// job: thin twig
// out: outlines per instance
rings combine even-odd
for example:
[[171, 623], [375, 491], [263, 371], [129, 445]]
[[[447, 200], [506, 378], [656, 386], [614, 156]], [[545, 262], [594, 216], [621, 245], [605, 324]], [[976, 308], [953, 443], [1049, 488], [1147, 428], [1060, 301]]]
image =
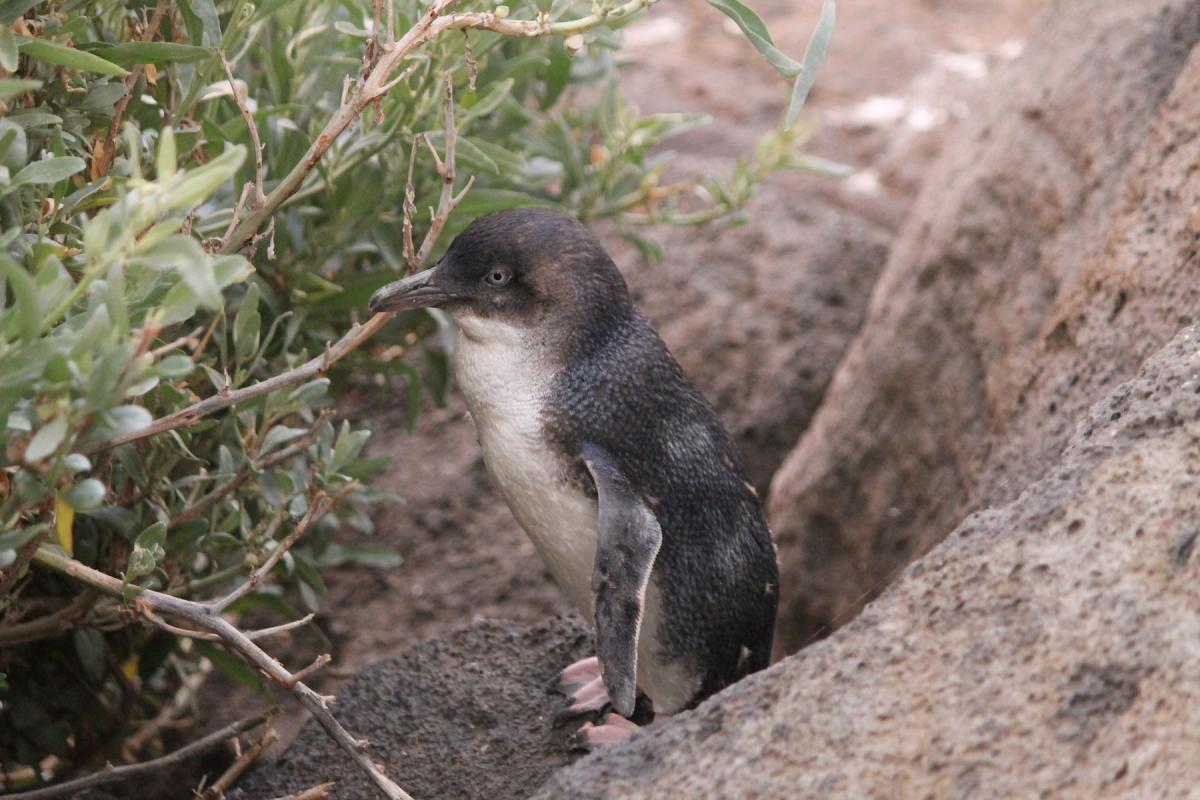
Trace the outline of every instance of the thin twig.
[[[66, 606], [48, 615], [25, 622], [5, 626], [0, 632], [0, 645], [9, 647], [59, 635], [75, 627], [80, 619], [84, 618], [92, 608], [96, 600], [96, 593], [85, 590]], [[33, 554], [32, 550], [28, 556], [31, 561]]]
[[141, 749], [167, 727], [178, 727], [177, 718], [192, 705], [198, 690], [212, 667], [201, 667], [201, 669], [183, 676], [180, 685], [171, 700], [164, 704], [156, 716], [140, 725], [122, 744], [121, 757], [128, 763], [133, 763]]
[[410, 149], [410, 153], [404, 199], [402, 209], [403, 250], [406, 263], [409, 271], [415, 271], [419, 269], [413, 237], [413, 217], [416, 212], [415, 200], [414, 170], [418, 146], [424, 134], [417, 134], [414, 138]]
[[354, 325], [340, 340], [327, 348], [324, 353], [313, 358], [300, 367], [237, 390], [220, 392], [183, 409], [156, 420], [145, 428], [87, 447], [88, 452], [110, 449], [174, 429], [191, 426], [212, 413], [321, 376], [334, 364], [361, 345], [389, 321], [392, 313], [378, 313], [364, 323]]
[[116, 767], [109, 764], [99, 772], [60, 784], [4, 796], [6, 800], [41, 800], [65, 796], [74, 796], [86, 789], [126, 780], [150, 773], [162, 768], [180, 763], [193, 756], [209, 751], [242, 732], [260, 725], [270, 717], [270, 711], [243, 719], [214, 732], [167, 755], [141, 763]]
[[323, 800], [329, 796], [329, 792], [336, 782], [327, 782], [309, 788], [299, 793], [275, 798], [273, 800]]
[[235, 205], [228, 225], [221, 241], [226, 240], [231, 235], [237, 224], [250, 194], [254, 190], [254, 186], [248, 182], [244, 186], [238, 201]]
[[240, 91], [224, 53], [218, 52], [219, 59], [223, 67], [229, 82], [235, 103], [246, 123], [251, 141], [255, 159], [255, 178], [254, 182], [255, 196], [254, 209], [258, 208], [265, 204], [266, 198], [263, 188], [263, 151], [253, 114], [249, 109], [245, 98]]
[[267, 727], [256, 741], [238, 756], [219, 778], [200, 795], [200, 800], [221, 800], [225, 795], [225, 791], [232, 787], [237, 780], [253, 763], [260, 756], [264, 749], [276, 741], [279, 737], [273, 728]]
[[304, 535], [310, 526], [323, 518], [352, 488], [357, 488], [357, 484], [350, 483], [332, 497], [321, 495], [311, 502], [306, 514], [287, 536], [280, 541], [268, 557], [250, 576], [246, 581], [236, 587], [222, 598], [207, 604], [215, 612], [222, 612], [235, 602], [251, 593], [263, 583], [267, 576], [300, 537]]
[[417, 269], [427, 261], [448, 218], [474, 183], [473, 175], [460, 194], [455, 195], [454, 186], [456, 175], [457, 129], [455, 119], [453, 85], [452, 78], [447, 74], [446, 83], [445, 108], [445, 159], [441, 159], [427, 138], [425, 139], [433, 155], [437, 172], [442, 181], [437, 211], [432, 217], [429, 228], [419, 250], [416, 254], [413, 269]]

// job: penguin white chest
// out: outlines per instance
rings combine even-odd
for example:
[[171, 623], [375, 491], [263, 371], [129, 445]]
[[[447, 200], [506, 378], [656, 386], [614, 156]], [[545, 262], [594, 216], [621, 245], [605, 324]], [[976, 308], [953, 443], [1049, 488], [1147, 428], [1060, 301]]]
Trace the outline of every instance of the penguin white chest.
[[544, 563], [579, 611], [590, 616], [592, 605], [590, 584], [595, 555], [598, 515], [597, 501], [567, 480], [565, 461], [552, 449], [543, 429], [543, 411], [555, 371], [526, 331], [511, 325], [477, 317], [458, 319], [459, 329], [453, 361], [455, 377], [474, 420], [486, 465], [515, 517], [533, 543]]

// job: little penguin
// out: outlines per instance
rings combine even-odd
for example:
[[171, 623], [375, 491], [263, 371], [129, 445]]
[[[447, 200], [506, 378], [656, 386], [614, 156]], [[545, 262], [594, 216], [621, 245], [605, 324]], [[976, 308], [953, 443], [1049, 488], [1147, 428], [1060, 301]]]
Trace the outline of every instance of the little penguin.
[[426, 307], [442, 308], [457, 324], [452, 371], [474, 421], [486, 466], [514, 515], [570, 602], [595, 625], [595, 656], [565, 668], [558, 679], [567, 699], [564, 715], [593, 717], [579, 732], [579, 745], [589, 747], [629, 736], [639, 694], [649, 699], [655, 716], [684, 710], [744, 675], [769, 664], [778, 595], [777, 553], [759, 501], [715, 412], [686, 376], [646, 317], [636, 309], [620, 271], [588, 228], [568, 215], [541, 208], [518, 208], [481, 216], [459, 235], [434, 267], [380, 288], [368, 302], [373, 312], [395, 312]]

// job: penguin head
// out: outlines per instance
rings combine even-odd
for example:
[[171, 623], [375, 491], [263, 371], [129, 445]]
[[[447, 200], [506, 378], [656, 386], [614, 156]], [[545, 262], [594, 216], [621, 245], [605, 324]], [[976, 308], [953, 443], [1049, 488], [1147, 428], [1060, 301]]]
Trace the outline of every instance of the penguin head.
[[632, 308], [626, 285], [617, 268], [588, 229], [572, 217], [547, 209], [528, 207], [497, 212], [478, 218], [452, 242], [445, 255], [434, 267], [382, 287], [368, 301], [371, 312], [393, 312], [429, 307], [442, 308], [459, 322], [475, 319], [487, 320], [511, 326], [532, 327], [551, 317], [570, 315], [593, 317], [598, 313], [610, 316]]

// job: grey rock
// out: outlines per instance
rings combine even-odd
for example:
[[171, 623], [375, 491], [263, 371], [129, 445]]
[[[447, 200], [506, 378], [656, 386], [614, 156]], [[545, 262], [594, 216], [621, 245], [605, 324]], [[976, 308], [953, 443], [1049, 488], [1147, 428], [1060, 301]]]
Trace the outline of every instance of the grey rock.
[[1056, 463], [1078, 414], [1135, 371], [1182, 326], [1195, 320], [1200, 303], [1200, 270], [1194, 217], [1200, 198], [1194, 166], [1200, 158], [1200, 60], [1192, 51], [1200, 36], [1200, 5], [1190, 0], [1063, 0], [1052, 4], [1019, 60], [995, 77], [993, 90], [926, 178], [921, 196], [891, 251], [861, 330], [838, 369], [814, 420], [773, 480], [768, 512], [780, 546], [783, 578], [778, 642], [787, 653], [851, 616], [857, 608], [974, 509], [1007, 502]]

